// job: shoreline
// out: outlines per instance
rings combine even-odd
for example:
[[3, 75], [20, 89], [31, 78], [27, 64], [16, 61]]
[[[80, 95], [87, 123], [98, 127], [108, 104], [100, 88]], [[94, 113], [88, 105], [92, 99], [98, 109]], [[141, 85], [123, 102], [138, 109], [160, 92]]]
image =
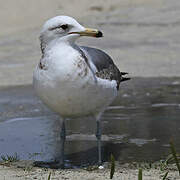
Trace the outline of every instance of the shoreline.
[[[27, 178], [28, 179], [48, 179], [48, 176], [50, 176], [50, 179], [57, 179], [82, 180], [80, 179], [89, 180], [96, 180], [94, 179], [103, 180], [110, 179], [110, 168], [108, 163], [105, 163], [104, 168], [99, 170], [97, 166], [93, 166], [85, 168], [67, 169], [55, 169], [34, 167], [33, 165], [33, 161], [17, 161], [19, 162], [9, 163], [1, 163], [0, 166], [0, 177], [6, 179], [15, 179], [15, 180]], [[148, 168], [147, 163], [141, 163], [140, 165], [136, 163], [127, 164], [120, 164], [116, 161], [115, 172], [113, 178], [115, 180], [120, 180], [137, 179], [138, 177], [138, 171], [141, 167], [143, 176], [143, 180], [155, 180], [162, 179], [164, 175], [165, 175], [167, 171], [169, 172], [167, 177], [174, 180], [179, 179], [179, 175], [176, 166], [173, 164], [169, 165], [169, 167], [165, 169], [161, 169], [160, 165], [153, 163], [150, 168], [149, 166]]]

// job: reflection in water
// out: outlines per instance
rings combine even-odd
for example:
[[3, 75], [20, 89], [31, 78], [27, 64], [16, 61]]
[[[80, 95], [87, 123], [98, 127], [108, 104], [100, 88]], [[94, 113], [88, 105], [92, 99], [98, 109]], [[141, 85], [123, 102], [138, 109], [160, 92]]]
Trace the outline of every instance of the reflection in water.
[[[141, 161], [155, 161], [166, 156], [169, 150], [168, 144], [170, 139], [173, 139], [178, 150], [180, 153], [180, 84], [175, 82], [179, 82], [179, 79], [164, 78], [144, 79], [140, 78], [136, 80], [131, 80], [131, 83], [126, 83], [122, 84], [120, 93], [115, 102], [110, 106], [102, 117], [103, 133], [103, 145], [102, 152], [104, 161], [108, 161], [111, 153], [114, 153], [115, 159], [122, 162]], [[0, 90], [0, 155], [10, 155], [17, 153], [21, 159], [32, 159], [40, 161], [52, 162], [58, 159], [60, 155], [60, 124], [59, 117], [46, 108], [35, 96], [31, 86], [25, 87], [18, 87], [3, 89]], [[68, 134], [65, 147], [66, 161], [69, 166], [76, 166], [97, 163], [97, 144], [95, 136], [95, 129], [96, 125], [94, 119], [90, 117], [89, 118], [69, 119], [66, 122], [67, 134]]]

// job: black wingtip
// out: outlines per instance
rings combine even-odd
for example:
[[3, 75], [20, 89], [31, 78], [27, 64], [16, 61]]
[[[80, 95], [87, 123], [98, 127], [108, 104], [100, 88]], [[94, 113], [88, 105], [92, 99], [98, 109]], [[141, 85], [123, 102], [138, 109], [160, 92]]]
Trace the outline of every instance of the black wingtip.
[[126, 81], [132, 79], [127, 77], [122, 77], [121, 82]]
[[121, 78], [120, 82], [126, 81], [132, 79], [128, 77], [123, 77], [123, 76], [128, 74], [128, 72], [120, 72], [121, 74]]
[[125, 75], [129, 73], [126, 72], [121, 72], [121, 75]]

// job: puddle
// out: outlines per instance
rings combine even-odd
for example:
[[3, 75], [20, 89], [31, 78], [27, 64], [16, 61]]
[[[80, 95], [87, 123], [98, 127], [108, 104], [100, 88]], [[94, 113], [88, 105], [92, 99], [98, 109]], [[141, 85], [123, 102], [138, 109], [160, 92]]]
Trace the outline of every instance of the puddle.
[[[102, 118], [103, 132], [103, 139], [102, 156], [104, 161], [108, 161], [111, 153], [113, 153], [116, 159], [123, 163], [137, 161], [155, 161], [165, 157], [169, 152], [169, 141], [173, 138], [177, 152], [180, 152], [180, 78], [135, 78], [128, 82], [122, 85], [118, 97], [112, 105], [106, 111]], [[41, 161], [48, 162], [52, 162], [59, 158], [60, 152], [60, 132], [59, 117], [44, 106], [41, 102], [35, 95], [31, 86], [19, 86], [15, 87], [0, 88], [0, 155], [14, 155], [16, 152], [20, 159]], [[95, 120], [91, 118], [81, 118], [77, 119], [68, 119], [66, 122], [67, 134], [67, 139], [65, 147], [66, 163], [69, 167], [75, 167], [84, 166], [88, 164], [93, 164], [97, 162], [97, 144], [95, 136], [96, 126]]]

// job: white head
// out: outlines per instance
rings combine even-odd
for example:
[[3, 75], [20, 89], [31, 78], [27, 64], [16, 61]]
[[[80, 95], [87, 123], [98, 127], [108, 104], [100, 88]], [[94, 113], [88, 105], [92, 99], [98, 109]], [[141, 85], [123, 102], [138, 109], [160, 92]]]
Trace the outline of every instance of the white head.
[[76, 20], [71, 17], [65, 16], [57, 16], [53, 18], [52, 18], [45, 22], [45, 23], [40, 34], [40, 37], [41, 45], [46, 45], [53, 40], [57, 39], [60, 40], [71, 43], [73, 43], [78, 37], [83, 36], [102, 37], [102, 33], [99, 31], [95, 29], [92, 29], [86, 28], [79, 24]]

